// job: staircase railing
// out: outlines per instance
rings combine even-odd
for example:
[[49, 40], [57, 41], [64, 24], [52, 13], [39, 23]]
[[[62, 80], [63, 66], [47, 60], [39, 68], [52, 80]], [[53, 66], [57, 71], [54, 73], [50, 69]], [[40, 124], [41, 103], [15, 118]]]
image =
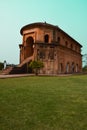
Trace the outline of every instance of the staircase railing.
[[33, 60], [33, 56], [26, 58], [22, 63], [17, 66], [20, 67], [21, 67], [25, 64], [31, 60]]

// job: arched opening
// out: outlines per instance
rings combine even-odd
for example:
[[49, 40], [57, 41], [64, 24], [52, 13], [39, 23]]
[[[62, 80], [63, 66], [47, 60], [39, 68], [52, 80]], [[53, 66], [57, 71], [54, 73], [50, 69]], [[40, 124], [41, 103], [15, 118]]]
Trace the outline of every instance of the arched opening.
[[72, 73], [76, 72], [75, 71], [75, 65], [73, 61], [72, 63], [72, 67], [71, 65]]
[[57, 40], [60, 45], [60, 37], [58, 37]]
[[71, 48], [73, 51], [73, 45], [71, 43]]
[[68, 43], [69, 42], [65, 41], [65, 46], [68, 47]]
[[63, 65], [64, 64], [60, 63], [60, 68], [59, 66], [60, 73], [63, 73]]
[[78, 71], [78, 64], [76, 64], [76, 74]]
[[66, 65], [66, 73], [69, 73], [70, 69], [70, 66], [68, 62]]
[[33, 37], [28, 37], [26, 41], [26, 58], [32, 56], [34, 51], [33, 44], [34, 46], [34, 41]]
[[47, 33], [44, 37], [44, 41], [45, 43], [49, 43], [49, 35]]

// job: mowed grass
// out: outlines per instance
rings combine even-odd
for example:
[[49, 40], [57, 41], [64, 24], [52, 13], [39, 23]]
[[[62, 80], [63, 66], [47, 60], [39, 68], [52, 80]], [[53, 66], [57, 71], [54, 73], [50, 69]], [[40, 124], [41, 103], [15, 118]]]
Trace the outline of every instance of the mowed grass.
[[87, 75], [83, 76], [53, 77], [38, 77], [40, 76], [34, 77], [28, 77], [16, 78], [0, 79], [0, 130], [87, 130]]

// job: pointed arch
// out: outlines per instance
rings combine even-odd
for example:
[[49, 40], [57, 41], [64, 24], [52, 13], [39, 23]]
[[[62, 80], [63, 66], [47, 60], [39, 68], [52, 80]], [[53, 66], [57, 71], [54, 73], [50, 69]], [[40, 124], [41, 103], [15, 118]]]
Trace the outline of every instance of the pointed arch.
[[70, 66], [69, 62], [67, 62], [66, 67], [66, 73], [69, 73], [70, 71]]
[[29, 57], [33, 55], [34, 50], [33, 45], [34, 45], [34, 41], [33, 37], [29, 36], [26, 40], [26, 57]]
[[72, 73], [76, 72], [75, 71], [75, 63], [73, 61], [71, 67]]
[[59, 72], [62, 73], [63, 73], [63, 63], [60, 63], [59, 66]]
[[76, 74], [78, 71], [78, 64], [76, 64]]

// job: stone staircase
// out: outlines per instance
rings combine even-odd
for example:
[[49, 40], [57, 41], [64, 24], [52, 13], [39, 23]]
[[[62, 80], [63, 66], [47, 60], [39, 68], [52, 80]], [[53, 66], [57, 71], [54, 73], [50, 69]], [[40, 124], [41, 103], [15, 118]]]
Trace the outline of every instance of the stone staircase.
[[7, 68], [2, 70], [1, 75], [6, 75], [10, 73], [12, 71], [13, 67], [10, 66], [8, 67]]
[[28, 63], [33, 60], [33, 56], [26, 58], [22, 63], [15, 67], [12, 67], [10, 66], [3, 70], [2, 69], [1, 75], [15, 74], [20, 74], [27, 73], [27, 63]]
[[33, 56], [26, 58], [22, 63], [17, 66], [20, 67], [21, 67], [25, 64], [31, 61], [32, 59], [33, 61]]

